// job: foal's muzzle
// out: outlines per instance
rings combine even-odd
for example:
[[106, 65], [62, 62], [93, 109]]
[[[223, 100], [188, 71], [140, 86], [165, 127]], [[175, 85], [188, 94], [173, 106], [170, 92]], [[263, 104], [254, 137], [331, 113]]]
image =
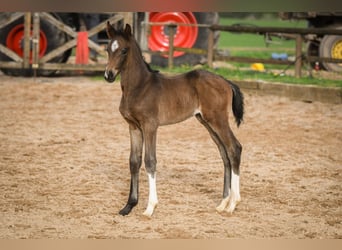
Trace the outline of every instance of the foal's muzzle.
[[116, 72], [111, 71], [113, 70], [106, 70], [104, 76], [105, 80], [110, 83], [114, 82], [118, 73]]

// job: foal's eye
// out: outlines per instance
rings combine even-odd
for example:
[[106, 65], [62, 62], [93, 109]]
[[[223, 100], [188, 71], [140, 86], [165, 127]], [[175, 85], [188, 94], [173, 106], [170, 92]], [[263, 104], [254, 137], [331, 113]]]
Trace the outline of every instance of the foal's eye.
[[124, 48], [121, 50], [121, 54], [126, 55], [128, 50], [128, 48]]

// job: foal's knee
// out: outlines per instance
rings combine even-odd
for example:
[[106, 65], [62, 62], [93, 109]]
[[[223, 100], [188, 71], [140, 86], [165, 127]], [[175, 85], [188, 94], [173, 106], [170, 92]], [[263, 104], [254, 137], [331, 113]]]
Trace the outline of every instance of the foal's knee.
[[146, 171], [149, 173], [154, 173], [156, 171], [156, 167], [157, 161], [155, 157], [151, 156], [145, 156], [144, 162], [145, 164]]
[[131, 155], [130, 158], [130, 169], [131, 173], [135, 173], [139, 171], [142, 161], [142, 157], [137, 155]]

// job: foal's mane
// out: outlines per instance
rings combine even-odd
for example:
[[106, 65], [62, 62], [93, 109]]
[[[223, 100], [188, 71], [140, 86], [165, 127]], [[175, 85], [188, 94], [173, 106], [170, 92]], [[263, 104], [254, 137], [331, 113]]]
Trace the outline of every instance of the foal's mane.
[[141, 61], [144, 63], [147, 68], [149, 72], [154, 73], [159, 73], [159, 70], [152, 69], [150, 64], [145, 61], [145, 59], [142, 54], [142, 51], [139, 45], [133, 36], [129, 37], [131, 38], [125, 39], [132, 44], [131, 49], [133, 49], [134, 60]]

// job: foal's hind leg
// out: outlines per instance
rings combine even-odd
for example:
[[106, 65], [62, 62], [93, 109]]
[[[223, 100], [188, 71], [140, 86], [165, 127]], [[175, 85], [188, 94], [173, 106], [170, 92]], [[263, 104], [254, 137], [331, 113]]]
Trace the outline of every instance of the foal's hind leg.
[[211, 116], [210, 120], [205, 119], [200, 114], [196, 116], [200, 121], [208, 130], [212, 138], [217, 145], [224, 163], [224, 180], [223, 199], [218, 207], [216, 208], [218, 212], [221, 212], [227, 208], [226, 212], [232, 213], [234, 210], [238, 202], [241, 200], [239, 186], [239, 171], [241, 151], [242, 147], [233, 134], [230, 128], [228, 123], [228, 119], [225, 115], [221, 115]]
[[140, 129], [133, 125], [130, 125], [130, 136], [131, 144], [130, 159], [129, 161], [131, 178], [130, 187], [130, 191], [128, 200], [126, 206], [121, 210], [120, 210], [119, 214], [124, 215], [126, 215], [130, 213], [134, 206], [136, 206], [138, 202], [139, 182], [139, 173], [142, 161], [142, 156], [143, 140], [142, 133]]
[[216, 132], [212, 129], [210, 125], [204, 120], [200, 114], [197, 114], [196, 117], [206, 128], [208, 131], [211, 137], [217, 146], [224, 164], [224, 182], [223, 195], [223, 199], [220, 205], [215, 209], [219, 212], [222, 212], [226, 207], [229, 201], [230, 188], [231, 184], [231, 168], [227, 152], [222, 141], [220, 139]]
[[232, 168], [231, 177], [231, 192], [228, 207], [227, 205], [226, 211], [231, 214], [234, 210], [237, 204], [241, 201], [240, 190], [240, 166], [242, 147], [238, 140], [235, 137], [228, 125], [228, 132], [227, 130], [228, 137], [231, 142], [232, 143], [228, 145], [227, 149]]
[[[241, 153], [242, 149], [241, 145], [235, 137], [227, 122], [226, 125], [219, 127], [214, 127], [214, 131], [218, 131], [217, 132], [223, 143], [227, 153], [229, 159], [231, 175], [230, 174], [231, 179], [230, 184], [230, 192], [228, 197], [224, 198], [221, 204], [223, 206], [219, 206], [218, 209], [222, 209], [225, 204], [227, 213], [233, 213], [236, 206], [241, 200], [240, 191], [240, 165]], [[225, 172], [230, 170], [225, 167]], [[229, 202], [227, 205], [227, 200]]]

